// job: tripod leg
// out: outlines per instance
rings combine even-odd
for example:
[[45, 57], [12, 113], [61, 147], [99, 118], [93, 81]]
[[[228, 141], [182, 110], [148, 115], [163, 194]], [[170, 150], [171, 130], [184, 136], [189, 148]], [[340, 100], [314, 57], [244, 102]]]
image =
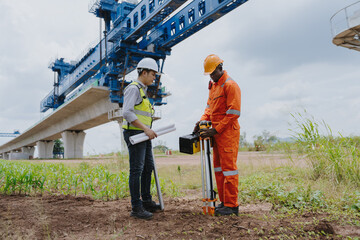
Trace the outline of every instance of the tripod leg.
[[[213, 200], [215, 199], [214, 189], [213, 185], [212, 170], [211, 156], [210, 147], [210, 139], [208, 139], [207, 142], [207, 157], [209, 169], [210, 191], [210, 199]], [[213, 204], [214, 206], [214, 203]]]
[[205, 166], [206, 186], [206, 192], [207, 206], [209, 205], [208, 202], [209, 198], [210, 200], [211, 192], [211, 183], [210, 185], [211, 178], [210, 180], [211, 176], [209, 173], [209, 161], [210, 163], [209, 159], [208, 150], [207, 140], [204, 140], [204, 144]]
[[210, 215], [214, 215], [215, 209], [215, 201], [216, 201], [215, 197], [215, 193], [213, 187], [212, 171], [211, 164], [210, 142], [210, 139], [206, 139], [205, 142], [205, 146], [206, 164], [206, 168], [207, 184], [208, 206], [209, 204], [208, 211]]
[[203, 213], [206, 214], [207, 212], [206, 203], [205, 198], [206, 200], [205, 191], [205, 187], [206, 189], [205, 182], [204, 167], [205, 161], [204, 156], [205, 158], [203, 149], [204, 147], [204, 141], [202, 140], [200, 141], [200, 145], [201, 163], [201, 169], [202, 185], [202, 189], [203, 207]]

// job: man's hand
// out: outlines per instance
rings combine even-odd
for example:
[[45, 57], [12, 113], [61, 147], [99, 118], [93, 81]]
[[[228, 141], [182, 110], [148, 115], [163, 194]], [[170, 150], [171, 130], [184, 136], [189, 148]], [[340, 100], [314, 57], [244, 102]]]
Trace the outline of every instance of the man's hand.
[[145, 134], [151, 139], [153, 139], [157, 137], [157, 135], [152, 129], [148, 128], [147, 127], [144, 131]]
[[138, 128], [143, 129], [144, 133], [150, 138], [148, 139], [153, 139], [157, 137], [157, 134], [151, 129], [142, 123], [140, 120], [136, 119], [135, 121], [131, 122], [131, 124]]
[[198, 123], [197, 121], [193, 130], [193, 134], [198, 133], [200, 129], [199, 125], [200, 121], [198, 121]]
[[210, 128], [212, 129], [201, 129], [200, 132], [200, 137], [205, 138], [213, 137], [216, 133], [217, 135], [217, 132], [215, 128]]

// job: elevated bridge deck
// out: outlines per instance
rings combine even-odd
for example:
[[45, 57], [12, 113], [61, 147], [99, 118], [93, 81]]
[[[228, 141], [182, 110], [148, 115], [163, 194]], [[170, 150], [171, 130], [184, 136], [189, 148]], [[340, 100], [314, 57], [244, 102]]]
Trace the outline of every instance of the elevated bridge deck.
[[111, 112], [120, 110], [118, 103], [111, 103], [109, 96], [109, 91], [107, 87], [91, 86], [72, 100], [64, 104], [51, 114], [40, 121], [17, 137], [6, 143], [0, 146], [0, 153], [4, 159], [6, 157], [6, 153], [22, 151], [24, 147], [30, 148], [36, 146], [40, 140], [41, 141], [50, 142], [57, 139], [64, 138], [61, 134], [67, 131], [80, 132], [103, 124], [109, 122], [108, 113]]

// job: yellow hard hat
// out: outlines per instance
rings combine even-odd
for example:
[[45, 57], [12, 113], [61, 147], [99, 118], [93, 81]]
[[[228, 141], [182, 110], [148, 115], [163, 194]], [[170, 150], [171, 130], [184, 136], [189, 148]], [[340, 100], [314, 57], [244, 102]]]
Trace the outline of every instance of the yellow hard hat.
[[204, 61], [204, 74], [207, 75], [211, 74], [216, 68], [219, 64], [223, 63], [224, 61], [217, 56], [218, 55], [212, 54], [208, 56], [207, 56], [205, 60]]

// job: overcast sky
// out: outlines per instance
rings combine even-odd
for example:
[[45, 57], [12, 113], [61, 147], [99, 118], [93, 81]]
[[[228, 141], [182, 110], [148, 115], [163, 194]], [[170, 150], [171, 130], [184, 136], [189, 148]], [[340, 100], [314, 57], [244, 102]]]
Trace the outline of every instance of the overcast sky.
[[[224, 61], [224, 67], [228, 73], [240, 86], [242, 93], [242, 108], [239, 120], [242, 133], [246, 132], [248, 142], [255, 135], [260, 135], [264, 129], [280, 137], [290, 136], [289, 123], [293, 122], [290, 113], [301, 112], [305, 109], [317, 119], [326, 121], [334, 132], [340, 132], [346, 135], [360, 135], [360, 107], [360, 52], [338, 47], [332, 44], [330, 17], [339, 10], [357, 1], [354, 0], [271, 0], [249, 0], [249, 1], [189, 38], [175, 46], [165, 62], [163, 84], [172, 94], [167, 100], [167, 105], [160, 107], [162, 119], [154, 123], [154, 127], [160, 127], [174, 122], [178, 131], [160, 137], [154, 141], [155, 146], [160, 140], [173, 149], [178, 149], [178, 137], [192, 132], [194, 124], [202, 115], [208, 95], [207, 87], [209, 78], [203, 75], [203, 61], [206, 56], [213, 53], [218, 54]], [[60, 1], [38, 0], [27, 1], [0, 0], [0, 32], [0, 132], [12, 132], [15, 128], [23, 132], [41, 119], [40, 102], [52, 89], [53, 73], [48, 67], [50, 61], [56, 57], [63, 57], [67, 60], [76, 60], [89, 45], [93, 45], [99, 38], [99, 20], [88, 12], [88, 0], [64, 0]], [[117, 123], [112, 122], [86, 131], [84, 154], [99, 154], [120, 150], [120, 130]], [[12, 138], [0, 138], [1, 145]]]

